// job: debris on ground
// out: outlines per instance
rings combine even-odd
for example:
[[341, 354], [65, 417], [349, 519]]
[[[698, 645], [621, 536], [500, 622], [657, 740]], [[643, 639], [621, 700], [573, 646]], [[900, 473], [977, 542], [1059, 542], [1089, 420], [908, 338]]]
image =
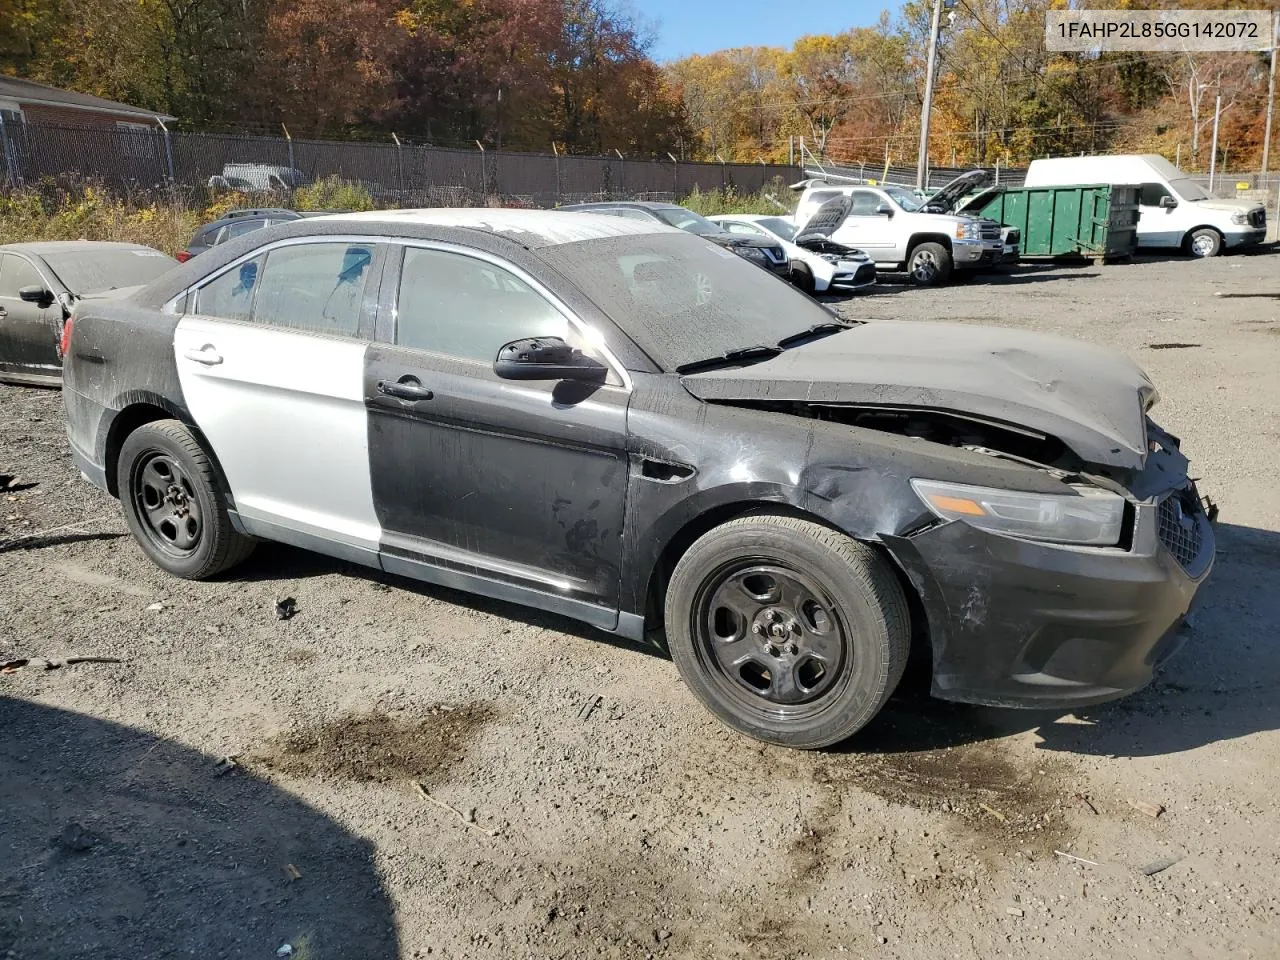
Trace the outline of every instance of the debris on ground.
[[1176, 857], [1164, 857], [1151, 862], [1142, 868], [1142, 873], [1147, 876], [1153, 876], [1166, 870], [1178, 862], [1180, 858]]
[[1010, 906], [1006, 908], [1006, 913], [1014, 917], [1021, 918], [1025, 916], [1025, 912], [1022, 908]]
[[[474, 808], [469, 809], [468, 814], [461, 811], [447, 803], [436, 798], [418, 781], [412, 781], [414, 788], [424, 799], [436, 806], [453, 813], [463, 825], [492, 837], [497, 837], [499, 832], [485, 829], [476, 824]], [[470, 819], [467, 818], [470, 812]]]
[[982, 810], [1002, 823], [1007, 823], [1008, 819], [1006, 815], [985, 803], [984, 801], [978, 805]]
[[163, 602], [156, 602], [147, 606], [146, 611], [157, 612], [161, 611], [165, 608]]
[[1149, 348], [1154, 350], [1179, 349], [1197, 348], [1202, 345], [1198, 343], [1170, 342], [1164, 343], [1155, 343], [1149, 344]]
[[284, 943], [277, 949], [276, 954], [277, 957], [289, 957], [293, 955], [294, 949], [290, 943]]
[[1134, 809], [1154, 819], [1158, 819], [1165, 811], [1165, 807], [1162, 805], [1145, 801], [1135, 800], [1130, 799], [1126, 802]]
[[1089, 796], [1079, 793], [1073, 794], [1073, 801], [1089, 810], [1093, 815], [1098, 815], [1098, 810], [1088, 797]]
[[98, 840], [78, 822], [73, 821], [66, 825], [59, 836], [58, 842], [63, 849], [72, 852], [85, 852], [92, 848]]
[[1054, 850], [1055, 855], [1065, 858], [1072, 861], [1095, 866], [1101, 866], [1097, 862], [1076, 856], [1070, 853], [1059, 850]]
[[73, 656], [60, 659], [32, 658], [20, 658], [0, 663], [0, 673], [13, 673], [28, 666], [37, 667], [46, 671], [56, 670], [66, 666], [88, 663], [117, 664], [123, 662], [120, 658], [92, 656]]
[[671, 931], [664, 928], [655, 930], [653, 935], [655, 941], [660, 943], [665, 941], [671, 937], [672, 935]]
[[590, 718], [594, 711], [602, 705], [604, 696], [597, 694], [590, 696], [579, 710], [577, 715], [579, 720], [585, 721]]
[[291, 881], [296, 881], [301, 879], [302, 875], [300, 871], [293, 863], [289, 862], [284, 865], [284, 871]]
[[223, 757], [217, 762], [215, 776], [221, 777], [239, 767], [238, 759], [240, 754], [231, 754]]
[[278, 620], [286, 621], [292, 618], [298, 611], [298, 606], [294, 597], [285, 597], [276, 603], [275, 608], [275, 615]]

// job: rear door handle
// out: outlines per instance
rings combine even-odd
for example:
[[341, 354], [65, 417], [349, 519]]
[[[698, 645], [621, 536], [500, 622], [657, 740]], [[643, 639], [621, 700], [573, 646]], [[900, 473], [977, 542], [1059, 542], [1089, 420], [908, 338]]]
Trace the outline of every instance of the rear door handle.
[[410, 376], [404, 376], [399, 381], [381, 380], [377, 382], [377, 390], [384, 395], [398, 399], [413, 402], [433, 399], [433, 391], [423, 386], [417, 378]]
[[214, 346], [210, 344], [206, 344], [198, 350], [189, 350], [184, 352], [183, 356], [187, 359], [207, 366], [211, 366], [223, 363], [223, 357], [219, 354]]

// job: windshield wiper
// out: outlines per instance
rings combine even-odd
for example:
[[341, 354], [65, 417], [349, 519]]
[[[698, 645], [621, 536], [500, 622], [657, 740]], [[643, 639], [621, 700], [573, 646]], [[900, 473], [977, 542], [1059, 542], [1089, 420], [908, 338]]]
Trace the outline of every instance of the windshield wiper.
[[788, 336], [778, 341], [777, 347], [784, 349], [799, 343], [840, 332], [851, 328], [851, 324], [839, 321], [829, 321], [815, 324], [802, 332]]
[[676, 372], [682, 374], [692, 373], [724, 366], [729, 366], [762, 361], [776, 356], [782, 352], [782, 347], [776, 346], [754, 345], [754, 346], [732, 349], [719, 356], [690, 362], [677, 367]]

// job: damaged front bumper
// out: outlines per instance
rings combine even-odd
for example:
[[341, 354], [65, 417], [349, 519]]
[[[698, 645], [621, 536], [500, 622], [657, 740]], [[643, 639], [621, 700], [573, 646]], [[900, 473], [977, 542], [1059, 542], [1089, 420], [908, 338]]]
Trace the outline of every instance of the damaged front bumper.
[[1155, 668], [1179, 648], [1181, 621], [1212, 568], [1215, 550], [1212, 520], [1217, 511], [1201, 502], [1192, 483], [1181, 489], [1135, 505], [1130, 547], [1086, 548], [1036, 542], [983, 532], [963, 522], [944, 522], [908, 537], [883, 537], [884, 543], [907, 574], [922, 600], [933, 650], [933, 695], [945, 699], [999, 706], [1067, 708], [1116, 699], [1149, 683]]

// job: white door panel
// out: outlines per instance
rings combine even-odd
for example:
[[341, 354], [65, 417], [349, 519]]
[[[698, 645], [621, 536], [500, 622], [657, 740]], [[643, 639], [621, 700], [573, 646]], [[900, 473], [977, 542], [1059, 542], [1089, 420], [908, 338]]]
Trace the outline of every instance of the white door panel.
[[381, 532], [373, 507], [363, 386], [365, 343], [267, 326], [189, 316], [180, 321], [175, 333], [176, 362], [187, 407], [222, 465], [239, 513], [247, 521], [263, 521], [301, 532], [376, 550]]

